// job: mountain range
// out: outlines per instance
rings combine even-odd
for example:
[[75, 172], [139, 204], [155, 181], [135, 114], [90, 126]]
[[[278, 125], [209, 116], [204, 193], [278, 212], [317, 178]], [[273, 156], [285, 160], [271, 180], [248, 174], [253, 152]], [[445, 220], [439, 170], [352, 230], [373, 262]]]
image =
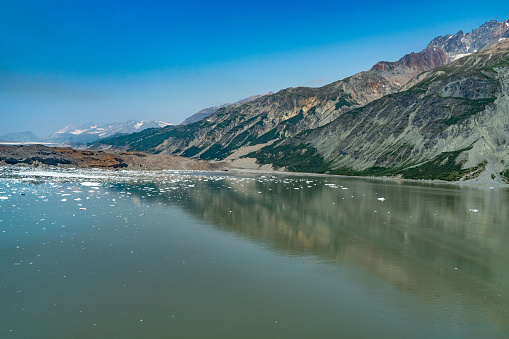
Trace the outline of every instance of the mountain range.
[[42, 138], [40, 138], [30, 131], [26, 131], [24, 132], [20, 132], [10, 133], [0, 136], [0, 141], [15, 142], [40, 142]]
[[210, 160], [226, 160], [239, 167], [280, 169], [308, 172], [365, 175], [386, 175], [415, 178], [455, 180], [473, 179], [479, 176], [505, 180], [508, 175], [509, 106], [507, 102], [509, 63], [509, 20], [502, 22], [490, 21], [466, 34], [461, 32], [434, 38], [422, 52], [408, 54], [395, 62], [379, 62], [369, 70], [319, 88], [290, 88], [241, 104], [219, 108], [205, 119], [185, 125], [173, 126], [107, 139], [95, 144], [94, 148], [111, 148], [173, 154]]
[[39, 137], [29, 131], [17, 133], [11, 133], [0, 136], [0, 141], [28, 143], [35, 143], [62, 144], [72, 145], [83, 144], [93, 142], [103, 138], [110, 137], [114, 135], [129, 134], [151, 128], [160, 128], [172, 125], [166, 122], [155, 120], [144, 120], [138, 121], [134, 120], [130, 120], [125, 122], [117, 122], [105, 124], [99, 124], [91, 122], [77, 127], [71, 124], [49, 135], [43, 137]]
[[71, 124], [56, 132], [44, 138], [46, 140], [57, 143], [70, 141], [80, 143], [87, 143], [115, 135], [124, 134], [129, 134], [147, 129], [171, 126], [171, 124], [166, 122], [155, 120], [143, 120], [139, 121], [135, 120], [130, 120], [125, 122], [117, 122], [105, 124], [99, 124], [91, 122], [77, 127]]
[[[124, 122], [116, 122], [104, 124], [99, 124], [92, 122], [77, 127], [71, 123], [63, 128], [44, 137], [39, 137], [30, 131], [10, 133], [0, 136], [0, 141], [4, 142], [23, 143], [43, 143], [63, 145], [79, 146], [84, 147], [83, 144], [92, 142], [115, 135], [120, 135], [129, 134], [152, 128], [160, 128], [172, 125], [171, 123], [155, 120], [131, 120]], [[181, 125], [189, 124], [200, 120], [208, 116], [216, 111], [220, 108], [235, 105], [239, 105], [273, 93], [269, 93], [260, 95], [254, 95], [240, 100], [232, 104], [228, 103], [223, 105], [206, 108], [194, 114], [182, 122]]]

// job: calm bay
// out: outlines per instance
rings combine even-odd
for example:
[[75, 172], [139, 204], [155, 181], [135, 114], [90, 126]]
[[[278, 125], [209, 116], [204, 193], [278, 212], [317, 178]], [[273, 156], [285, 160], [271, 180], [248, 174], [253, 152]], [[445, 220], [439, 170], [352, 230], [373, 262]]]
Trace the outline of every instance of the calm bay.
[[0, 171], [0, 336], [4, 338], [308, 338], [509, 338], [509, 189], [357, 178], [266, 175], [229, 175], [220, 173], [144, 172], [85, 170], [44, 170], [3, 167]]

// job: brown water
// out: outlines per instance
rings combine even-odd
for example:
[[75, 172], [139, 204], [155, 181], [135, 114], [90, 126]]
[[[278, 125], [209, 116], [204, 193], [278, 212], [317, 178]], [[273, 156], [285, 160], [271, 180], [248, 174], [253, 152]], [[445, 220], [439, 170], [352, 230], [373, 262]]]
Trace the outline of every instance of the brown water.
[[509, 190], [462, 188], [454, 186], [338, 178], [290, 177], [228, 177], [215, 174], [203, 175], [118, 173], [91, 171], [39, 172], [4, 169], [0, 174], [0, 255], [0, 338], [343, 338], [508, 338], [509, 332]]

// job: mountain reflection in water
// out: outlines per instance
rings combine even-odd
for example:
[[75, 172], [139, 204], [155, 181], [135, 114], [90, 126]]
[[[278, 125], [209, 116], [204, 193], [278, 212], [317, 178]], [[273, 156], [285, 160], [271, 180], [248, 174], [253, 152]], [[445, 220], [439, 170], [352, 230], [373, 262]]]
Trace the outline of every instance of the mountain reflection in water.
[[509, 276], [506, 263], [509, 256], [509, 191], [502, 189], [479, 189], [440, 184], [333, 177], [236, 176], [214, 173], [22, 169], [15, 167], [0, 169], [0, 293], [2, 297], [0, 337], [47, 338], [175, 337], [310, 338], [348, 337], [427, 338], [431, 337], [464, 338], [507, 338], [509, 334]]
[[507, 259], [509, 255], [509, 191], [503, 190], [465, 188], [451, 185], [434, 185], [423, 183], [400, 183], [391, 181], [325, 178], [273, 177], [251, 178], [222, 177], [218, 179], [202, 177], [188, 185], [182, 185], [176, 190], [165, 184], [154, 183], [152, 191], [159, 193], [147, 196], [145, 188], [133, 186], [129, 189], [133, 195], [136, 191], [145, 198], [178, 205], [193, 215], [226, 232], [231, 232], [269, 247], [275, 251], [287, 255], [311, 255], [330, 265], [357, 265], [388, 281], [404, 293], [410, 293], [431, 304], [452, 295], [460, 295], [500, 324], [506, 333], [509, 329], [509, 304]]

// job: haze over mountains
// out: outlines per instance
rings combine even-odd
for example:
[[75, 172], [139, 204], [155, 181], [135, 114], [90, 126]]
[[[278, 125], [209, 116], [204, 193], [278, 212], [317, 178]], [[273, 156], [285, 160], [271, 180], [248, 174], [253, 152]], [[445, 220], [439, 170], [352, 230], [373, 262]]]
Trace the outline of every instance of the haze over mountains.
[[40, 142], [43, 140], [30, 131], [26, 131], [24, 132], [18, 132], [10, 133], [0, 136], [0, 141], [17, 142]]
[[51, 140], [55, 142], [64, 141], [71, 141], [85, 143], [111, 136], [117, 134], [129, 134], [151, 128], [159, 128], [169, 126], [172, 124], [166, 122], [154, 120], [144, 120], [138, 121], [134, 120], [130, 120], [125, 122], [118, 122], [103, 124], [90, 123], [77, 127], [71, 124], [45, 138], [47, 140]]
[[259, 168], [278, 168], [297, 171], [345, 174], [399, 175], [416, 178], [440, 178], [456, 180], [476, 177], [489, 170], [490, 177], [503, 176], [509, 157], [504, 147], [509, 139], [506, 117], [509, 113], [506, 105], [508, 55], [507, 46], [509, 19], [503, 22], [491, 21], [466, 34], [460, 33], [434, 38], [423, 51], [406, 55], [396, 62], [379, 62], [369, 70], [319, 88], [290, 88], [238, 105], [219, 108], [205, 119], [186, 125], [172, 126], [105, 140], [93, 147], [167, 153], [212, 160], [229, 160], [236, 166]]
[[183, 121], [180, 125], [187, 125], [203, 119], [208, 116], [215, 112], [220, 108], [226, 107], [232, 105], [237, 105], [257, 99], [263, 96], [273, 94], [273, 92], [270, 92], [265, 94], [259, 95], [254, 95], [238, 101], [232, 104], [227, 103], [219, 106], [210, 107], [199, 111]]
[[0, 141], [31, 143], [37, 143], [39, 142], [51, 144], [80, 143], [87, 143], [115, 135], [125, 134], [129, 134], [151, 128], [159, 128], [172, 125], [166, 122], [154, 120], [144, 120], [138, 121], [134, 120], [130, 120], [125, 122], [117, 122], [105, 124], [99, 124], [91, 122], [77, 127], [71, 124], [47, 136], [39, 137], [34, 134], [30, 131], [17, 133], [11, 133], [0, 136]]
[[[77, 127], [71, 123], [63, 128], [46, 136], [40, 137], [30, 131], [10, 133], [0, 136], [0, 141], [19, 143], [37, 143], [39, 142], [51, 144], [75, 144], [88, 143], [92, 142], [115, 135], [129, 134], [152, 128], [160, 128], [172, 125], [171, 123], [155, 120], [131, 120], [124, 122], [116, 122], [103, 124], [99, 124], [92, 122]], [[232, 105], [237, 105], [254, 100], [263, 96], [272, 94], [274, 93], [270, 92], [262, 95], [254, 95], [240, 100], [232, 104], [228, 103], [223, 105], [206, 108], [194, 114], [182, 122], [181, 125], [189, 124], [200, 120], [208, 116], [216, 111], [220, 108]]]

